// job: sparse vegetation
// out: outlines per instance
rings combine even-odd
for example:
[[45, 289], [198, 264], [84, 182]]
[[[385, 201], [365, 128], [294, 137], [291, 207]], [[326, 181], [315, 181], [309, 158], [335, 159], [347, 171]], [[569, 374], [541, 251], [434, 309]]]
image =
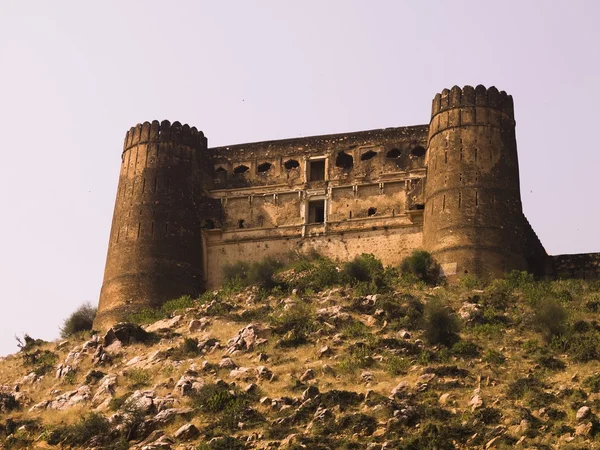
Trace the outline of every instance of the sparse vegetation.
[[[48, 447], [124, 449], [165, 433], [171, 438], [184, 422], [198, 427], [189, 438], [179, 440], [198, 450], [247, 448], [251, 445], [323, 449], [356, 449], [388, 441], [391, 448], [486, 448], [512, 448], [521, 439], [531, 448], [594, 448], [599, 410], [600, 314], [600, 284], [577, 280], [539, 281], [519, 272], [489, 283], [466, 276], [456, 284], [427, 285], [415, 276], [382, 265], [370, 255], [361, 255], [348, 266], [314, 254], [288, 257], [289, 264], [272, 272], [272, 288], [235, 282], [197, 298], [183, 297], [137, 316], [143, 324], [181, 314], [184, 319], [151, 335], [135, 324], [120, 324], [122, 345], [110, 350], [108, 361], [92, 358], [107, 349], [86, 333], [74, 333], [66, 343], [49, 343], [27, 337], [19, 354], [0, 360], [0, 441], [5, 448], [27, 449], [46, 439]], [[94, 415], [88, 413], [92, 399], [99, 391], [103, 405]], [[58, 365], [72, 365], [76, 357], [76, 370], [54, 378]], [[575, 416], [583, 405], [591, 408], [590, 417], [578, 421]], [[173, 411], [182, 412], [165, 423], [154, 421]], [[591, 423], [587, 437], [575, 432]], [[65, 406], [72, 397], [77, 403]]]
[[403, 274], [412, 276], [429, 284], [434, 284], [438, 281], [439, 275], [439, 267], [430, 253], [422, 250], [416, 250], [402, 261], [400, 268]]
[[437, 298], [432, 298], [426, 305], [424, 311], [424, 337], [432, 344], [441, 344], [449, 347], [459, 340], [458, 332], [460, 328], [458, 320], [452, 311]]
[[85, 303], [76, 309], [64, 322], [60, 330], [61, 337], [67, 338], [77, 333], [92, 330], [94, 320], [97, 312], [97, 308], [92, 306], [90, 303]]

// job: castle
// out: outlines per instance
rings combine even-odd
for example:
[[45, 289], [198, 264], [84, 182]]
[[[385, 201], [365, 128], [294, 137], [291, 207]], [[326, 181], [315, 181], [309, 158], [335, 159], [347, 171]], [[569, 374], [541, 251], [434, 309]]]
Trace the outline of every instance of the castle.
[[434, 97], [430, 124], [209, 148], [204, 134], [193, 127], [167, 121], [138, 124], [126, 133], [106, 266], [95, 329], [105, 329], [129, 311], [162, 303], [183, 294], [197, 294], [220, 285], [223, 266], [239, 260], [253, 261], [294, 251], [316, 250], [326, 256], [346, 260], [362, 253], [373, 253], [387, 265], [396, 265], [414, 250], [422, 247], [432, 253], [440, 265], [442, 274], [453, 279], [466, 273], [487, 278], [501, 276], [512, 269], [526, 270], [545, 277], [567, 276], [592, 278], [600, 276], [600, 254], [549, 256], [523, 214], [521, 205], [513, 100], [506, 92], [480, 86], [446, 89]]

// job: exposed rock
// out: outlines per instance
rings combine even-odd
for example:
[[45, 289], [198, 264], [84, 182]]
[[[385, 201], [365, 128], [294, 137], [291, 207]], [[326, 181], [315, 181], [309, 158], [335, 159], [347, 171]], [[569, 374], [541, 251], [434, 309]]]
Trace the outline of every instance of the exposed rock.
[[228, 357], [225, 357], [220, 360], [218, 364], [219, 368], [222, 368], [233, 369], [238, 367], [232, 359]]
[[256, 373], [254, 369], [246, 367], [240, 367], [235, 369], [234, 369], [230, 372], [229, 376], [233, 378], [238, 379], [249, 380], [256, 377]]
[[170, 422], [178, 416], [187, 416], [192, 414], [194, 410], [190, 408], [171, 408], [160, 411], [153, 419], [158, 423], [162, 424], [166, 424]]
[[179, 428], [174, 434], [174, 437], [180, 440], [184, 440], [185, 441], [194, 439], [199, 436], [200, 432], [196, 426], [190, 423], [188, 423]]
[[58, 396], [52, 401], [47, 404], [47, 408], [50, 409], [62, 410], [70, 408], [78, 404], [86, 402], [91, 399], [92, 396], [90, 386], [84, 385], [77, 389], [63, 394]]
[[331, 321], [335, 323], [340, 323], [348, 321], [352, 317], [346, 312], [344, 312], [342, 306], [338, 305], [319, 309], [316, 312], [316, 314], [318, 319], [323, 320]]
[[121, 322], [109, 329], [105, 335], [103, 341], [103, 346], [109, 346], [116, 340], [120, 341], [124, 345], [131, 344], [137, 342], [143, 342], [147, 341], [149, 337], [149, 333], [139, 326], [131, 323]]
[[70, 374], [74, 374], [75, 372], [74, 368], [72, 366], [68, 365], [59, 364], [58, 368], [57, 366], [56, 377], [57, 379], [61, 379]]
[[583, 407], [579, 408], [576, 414], [576, 419], [577, 421], [581, 421], [589, 417], [591, 413], [591, 411], [590, 407], [586, 406], [581, 406]]
[[153, 323], [153, 324], [144, 327], [147, 332], [156, 332], [164, 330], [170, 330], [176, 327], [181, 321], [183, 316], [181, 315], [176, 315], [175, 317], [163, 319]]
[[483, 406], [483, 400], [479, 394], [480, 393], [475, 393], [471, 398], [468, 404], [470, 406], [471, 406], [472, 411], [474, 411], [479, 408]]
[[592, 431], [593, 425], [591, 422], [586, 422], [579, 425], [575, 428], [575, 435], [580, 436], [588, 436], [590, 435]]
[[184, 374], [178, 381], [175, 386], [175, 392], [183, 396], [188, 396], [195, 392], [199, 391], [205, 383], [202, 379], [192, 375], [188, 375]]
[[316, 387], [317, 386], [311, 385], [302, 393], [301, 400], [304, 401], [316, 397], [320, 393], [318, 388]]
[[307, 369], [300, 377], [299, 379], [301, 382], [305, 382], [311, 380], [315, 378], [315, 373], [313, 369]]
[[188, 330], [191, 334], [192, 333], [205, 330], [211, 323], [210, 319], [204, 317], [200, 319], [195, 319], [191, 320], [188, 326]]
[[481, 318], [482, 314], [482, 308], [480, 305], [468, 302], [464, 302], [461, 307], [459, 311], [459, 316], [467, 322], [472, 322]]
[[318, 350], [317, 355], [320, 358], [328, 357], [332, 355], [334, 353], [333, 352], [329, 346], [325, 345]]
[[271, 380], [273, 379], [273, 375], [272, 371], [265, 366], [258, 366], [256, 369], [256, 374], [257, 380]]
[[154, 399], [155, 395], [153, 391], [140, 391], [138, 390], [126, 399], [123, 405], [124, 410], [130, 409], [134, 409], [147, 414], [153, 410], [154, 406]]
[[409, 387], [408, 383], [405, 381], [401, 381], [396, 387], [392, 389], [391, 394], [392, 398], [396, 397], [400, 397], [402, 396], [408, 391]]
[[92, 400], [92, 405], [98, 406], [108, 401], [114, 397], [116, 389], [117, 383], [117, 376], [113, 374], [104, 377], [100, 382], [100, 384]]
[[252, 350], [257, 346], [266, 343], [268, 338], [271, 334], [271, 330], [258, 324], [250, 324], [243, 328], [231, 339], [227, 342], [227, 354], [231, 354], [237, 350], [246, 351]]

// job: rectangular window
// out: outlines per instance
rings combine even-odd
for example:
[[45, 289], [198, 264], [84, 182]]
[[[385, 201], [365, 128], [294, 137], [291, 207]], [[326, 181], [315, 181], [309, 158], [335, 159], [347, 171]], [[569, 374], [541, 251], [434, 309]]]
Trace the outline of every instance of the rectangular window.
[[308, 215], [308, 223], [324, 223], [325, 219], [325, 200], [317, 200], [309, 202]]
[[309, 181], [320, 181], [325, 180], [325, 162], [324, 158], [323, 159], [310, 161], [309, 166]]

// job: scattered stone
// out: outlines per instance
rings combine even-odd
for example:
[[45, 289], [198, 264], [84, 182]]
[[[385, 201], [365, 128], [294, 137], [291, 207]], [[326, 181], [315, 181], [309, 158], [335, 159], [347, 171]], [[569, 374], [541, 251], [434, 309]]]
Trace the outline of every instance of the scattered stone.
[[146, 332], [156, 332], [165, 330], [169, 330], [177, 327], [177, 325], [182, 321], [182, 315], [173, 316], [175, 317], [160, 320], [152, 324], [145, 327]]
[[238, 332], [233, 338], [228, 341], [227, 346], [227, 354], [231, 354], [237, 350], [246, 351], [252, 350], [257, 346], [261, 345], [267, 342], [267, 337], [270, 337], [271, 332], [271, 328], [266, 328], [258, 324], [249, 324]]
[[590, 435], [592, 431], [593, 425], [591, 422], [587, 422], [577, 426], [575, 429], [575, 435], [580, 436], [588, 436]]
[[472, 411], [474, 411], [479, 408], [483, 407], [483, 401], [479, 393], [475, 393], [472, 397], [467, 405], [471, 406]]
[[188, 326], [188, 331], [191, 333], [204, 330], [209, 327], [211, 323], [210, 319], [204, 317], [200, 319], [195, 319], [191, 320]]
[[401, 381], [396, 387], [392, 389], [391, 394], [392, 398], [396, 397], [400, 397], [404, 395], [408, 390], [409, 386], [407, 382], [405, 381]]
[[591, 413], [591, 408], [587, 406], [583, 406], [577, 410], [576, 417], [577, 421], [581, 421], [589, 417]]
[[315, 378], [315, 373], [313, 369], [308, 369], [300, 376], [299, 380], [302, 382], [305, 382]]
[[325, 345], [318, 350], [317, 355], [320, 358], [328, 357], [332, 355], [334, 353], [333, 352], [329, 346]]
[[234, 369], [238, 367], [232, 359], [228, 357], [223, 357], [220, 362], [219, 360], [218, 366], [219, 368]]
[[301, 400], [304, 401], [315, 397], [319, 395], [319, 390], [316, 386], [312, 385], [311, 385], [302, 393]]
[[57, 379], [61, 379], [70, 374], [74, 374], [76, 372], [75, 371], [72, 366], [68, 365], [59, 364], [58, 368], [57, 366], [56, 377]]
[[175, 438], [186, 441], [194, 439], [198, 437], [200, 433], [198, 429], [194, 424], [188, 423], [179, 428], [174, 434]]
[[115, 325], [107, 331], [103, 340], [103, 344], [105, 347], [111, 345], [114, 341], [118, 340], [124, 345], [131, 344], [137, 342], [143, 342], [147, 341], [149, 337], [149, 333], [139, 326], [131, 323], [122, 322]]
[[117, 376], [113, 374], [103, 377], [97, 390], [92, 400], [92, 405], [97, 406], [97, 407], [108, 401], [114, 397], [116, 391], [117, 381]]
[[154, 421], [161, 424], [166, 424], [172, 421], [178, 416], [187, 416], [193, 414], [194, 410], [190, 408], [170, 408], [160, 411], [153, 419]]
[[72, 391], [67, 392], [59, 396], [52, 401], [48, 403], [46, 407], [49, 409], [64, 410], [72, 407], [79, 404], [86, 402], [92, 398], [90, 386], [84, 385], [77, 389]]
[[258, 366], [256, 370], [256, 374], [257, 380], [272, 380], [274, 375], [273, 375], [272, 371], [265, 366]]

